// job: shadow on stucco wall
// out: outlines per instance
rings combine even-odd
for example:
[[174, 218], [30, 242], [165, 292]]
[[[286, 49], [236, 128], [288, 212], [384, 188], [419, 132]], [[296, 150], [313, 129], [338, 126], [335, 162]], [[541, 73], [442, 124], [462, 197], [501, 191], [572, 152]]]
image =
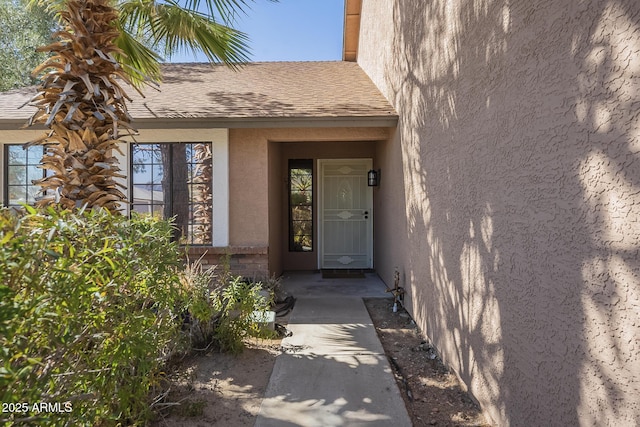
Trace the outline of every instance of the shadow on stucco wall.
[[[392, 7], [393, 39], [389, 41], [392, 51], [384, 65], [385, 91], [398, 112], [406, 206], [407, 242], [404, 270], [410, 289], [414, 317], [492, 417], [499, 425], [639, 425], [640, 409], [638, 401], [640, 301], [640, 3], [633, 1], [586, 1], [574, 2], [489, 0], [423, 2], [395, 0]], [[363, 19], [368, 11], [365, 1]]]

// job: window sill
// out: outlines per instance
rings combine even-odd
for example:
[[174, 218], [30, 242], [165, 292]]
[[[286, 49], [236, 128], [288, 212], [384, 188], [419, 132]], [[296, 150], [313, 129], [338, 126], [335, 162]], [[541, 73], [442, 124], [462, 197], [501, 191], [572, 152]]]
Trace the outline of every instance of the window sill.
[[220, 247], [197, 245], [199, 246], [188, 246], [189, 252], [192, 255], [201, 255], [206, 253], [214, 255], [235, 254], [268, 254], [268, 246], [234, 246]]

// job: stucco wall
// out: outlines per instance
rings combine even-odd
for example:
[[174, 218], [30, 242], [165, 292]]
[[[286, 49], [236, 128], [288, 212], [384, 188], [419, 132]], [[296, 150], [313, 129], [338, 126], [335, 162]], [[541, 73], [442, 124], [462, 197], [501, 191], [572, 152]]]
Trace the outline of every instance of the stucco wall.
[[[285, 257], [286, 231], [286, 207], [284, 203], [286, 192], [285, 170], [288, 156], [312, 158], [316, 156], [334, 157], [338, 155], [374, 154], [372, 141], [385, 140], [389, 136], [387, 128], [369, 127], [319, 127], [311, 128], [230, 129], [229, 134], [230, 174], [229, 178], [230, 196], [230, 244], [240, 246], [268, 246], [269, 269], [270, 273], [281, 273], [286, 264]], [[287, 150], [286, 156], [283, 147], [289, 143], [294, 143]], [[306, 147], [301, 151], [294, 148], [300, 143], [299, 147]]]
[[[451, 1], [363, 0], [358, 62], [398, 110], [400, 121], [395, 141], [377, 147], [386, 156], [380, 193], [390, 195], [389, 203], [378, 207], [378, 234], [390, 239], [384, 253], [379, 250], [375, 265], [389, 284], [394, 265], [399, 267], [409, 294], [408, 304], [417, 321], [498, 426], [580, 425], [634, 426], [640, 424], [640, 93], [640, 1], [561, 1], [457, 0]], [[393, 197], [394, 191], [404, 191], [404, 198]]]
[[267, 141], [259, 136], [258, 131], [231, 129], [229, 133], [229, 187], [230, 245], [255, 245], [268, 246], [268, 150]]

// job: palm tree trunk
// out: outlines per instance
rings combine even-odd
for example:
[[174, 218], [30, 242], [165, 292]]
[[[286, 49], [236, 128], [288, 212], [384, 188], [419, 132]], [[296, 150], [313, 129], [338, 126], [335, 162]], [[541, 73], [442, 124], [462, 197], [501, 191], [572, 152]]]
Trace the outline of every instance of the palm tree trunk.
[[213, 173], [211, 144], [202, 143], [204, 144], [197, 144], [194, 148], [194, 162], [196, 165], [193, 176], [194, 190], [193, 198], [194, 234], [194, 243], [199, 244], [210, 244], [212, 241], [212, 201], [213, 197], [212, 190], [212, 177]]
[[38, 109], [28, 124], [43, 123], [49, 130], [46, 135], [26, 145], [43, 145], [46, 149], [41, 163], [43, 168], [48, 170], [48, 177], [34, 182], [40, 186], [44, 195], [38, 203], [44, 205], [57, 202], [66, 208], [74, 208], [86, 205], [90, 207], [103, 207], [112, 212], [117, 212], [126, 198], [117, 179], [122, 177], [115, 152], [121, 152], [118, 146], [121, 133], [131, 134], [130, 119], [125, 102], [129, 99], [116, 78], [129, 82], [127, 76], [114, 57], [119, 51], [114, 43], [120, 32], [113, 26], [119, 17], [110, 0], [68, 0], [61, 16], [65, 26], [64, 30], [53, 34], [58, 41], [37, 50], [51, 52], [52, 56], [34, 70], [34, 74], [44, 73], [39, 92], [31, 101]]

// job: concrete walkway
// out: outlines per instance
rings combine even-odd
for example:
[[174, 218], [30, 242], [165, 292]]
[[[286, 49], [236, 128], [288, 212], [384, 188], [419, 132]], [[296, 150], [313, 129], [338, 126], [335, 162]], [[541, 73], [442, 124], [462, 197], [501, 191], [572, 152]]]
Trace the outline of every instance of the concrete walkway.
[[255, 427], [285, 427], [300, 426], [309, 427], [380, 426], [409, 427], [411, 423], [387, 359], [362, 299], [364, 297], [389, 297], [382, 282], [375, 274], [367, 274], [366, 279], [322, 279], [318, 273], [286, 275], [284, 284], [285, 292], [298, 300], [286, 327], [294, 334], [281, 342], [285, 352], [277, 357]]

